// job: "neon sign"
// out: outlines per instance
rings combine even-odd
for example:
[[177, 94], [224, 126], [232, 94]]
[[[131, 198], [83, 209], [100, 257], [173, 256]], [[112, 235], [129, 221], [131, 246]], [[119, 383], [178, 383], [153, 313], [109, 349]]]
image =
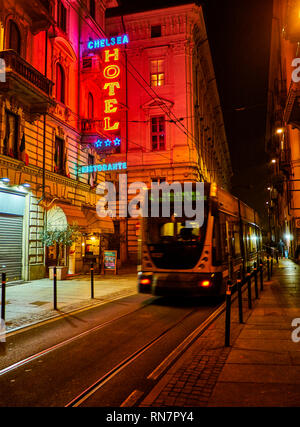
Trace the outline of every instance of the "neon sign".
[[127, 168], [127, 163], [125, 162], [116, 162], [118, 163], [100, 164], [94, 165], [82, 166], [78, 168], [78, 172], [79, 174], [90, 173], [100, 171], [98, 172], [107, 171], [111, 171], [126, 170]]
[[121, 139], [117, 137], [114, 139], [108, 139], [108, 138], [104, 140], [98, 139], [94, 144], [95, 148], [99, 148], [102, 149], [106, 148], [119, 147], [121, 144]]
[[117, 45], [121, 45], [129, 43], [129, 38], [127, 34], [126, 34], [119, 36], [115, 37], [111, 37], [110, 39], [105, 38], [103, 39], [98, 39], [88, 42], [87, 46], [89, 50], [100, 48], [108, 47]]

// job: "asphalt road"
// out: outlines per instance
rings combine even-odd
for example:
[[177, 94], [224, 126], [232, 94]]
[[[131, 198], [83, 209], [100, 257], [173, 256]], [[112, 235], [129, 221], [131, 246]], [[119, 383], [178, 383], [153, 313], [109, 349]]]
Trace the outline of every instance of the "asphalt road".
[[[133, 391], [138, 390], [141, 396], [149, 392], [156, 382], [146, 378], [174, 349], [218, 307], [220, 301], [213, 300], [180, 301], [141, 295], [134, 295], [111, 303], [80, 312], [62, 319], [48, 322], [8, 336], [6, 344], [1, 344], [0, 369], [0, 407], [13, 406], [37, 407], [66, 406], [75, 398], [110, 372], [114, 372], [89, 398], [81, 402], [80, 406], [112, 406], [119, 407]], [[131, 362], [130, 357], [135, 354], [136, 356]], [[113, 371], [119, 365], [120, 370]], [[120, 365], [127, 360], [125, 366]]]

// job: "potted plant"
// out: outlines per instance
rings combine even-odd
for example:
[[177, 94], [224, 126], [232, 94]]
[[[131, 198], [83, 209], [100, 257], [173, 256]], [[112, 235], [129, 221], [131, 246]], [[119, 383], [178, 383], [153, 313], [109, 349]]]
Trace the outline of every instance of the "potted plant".
[[57, 265], [49, 267], [49, 278], [53, 280], [53, 274], [54, 266], [57, 270], [57, 280], [64, 280], [67, 275], [68, 267], [65, 263], [63, 259], [63, 247], [65, 246], [68, 248], [76, 241], [80, 234], [78, 225], [72, 226], [68, 225], [65, 229], [44, 229], [41, 235], [41, 240], [45, 246], [49, 247], [57, 245]]

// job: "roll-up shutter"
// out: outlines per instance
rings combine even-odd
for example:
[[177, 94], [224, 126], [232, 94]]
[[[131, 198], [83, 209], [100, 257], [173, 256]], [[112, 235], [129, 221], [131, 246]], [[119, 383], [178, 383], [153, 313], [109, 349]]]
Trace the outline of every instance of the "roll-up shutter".
[[23, 223], [23, 216], [8, 215], [0, 213], [0, 267], [1, 271], [6, 273], [7, 281], [11, 281], [20, 280], [22, 277], [22, 245]]

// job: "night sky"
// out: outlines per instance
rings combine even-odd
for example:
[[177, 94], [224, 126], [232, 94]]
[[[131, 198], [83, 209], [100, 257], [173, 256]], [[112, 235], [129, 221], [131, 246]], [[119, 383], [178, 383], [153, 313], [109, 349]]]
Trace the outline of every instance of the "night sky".
[[[265, 203], [267, 199], [268, 171], [268, 160], [265, 150], [265, 140], [267, 97], [268, 74], [272, 13], [272, 0], [205, 0], [200, 2], [203, 6], [208, 35], [224, 117], [226, 131], [234, 174], [232, 181], [232, 193], [253, 207], [266, 219]], [[122, 0], [126, 10], [130, 5], [141, 8], [148, 7], [160, 7], [184, 3], [184, 0]]]

